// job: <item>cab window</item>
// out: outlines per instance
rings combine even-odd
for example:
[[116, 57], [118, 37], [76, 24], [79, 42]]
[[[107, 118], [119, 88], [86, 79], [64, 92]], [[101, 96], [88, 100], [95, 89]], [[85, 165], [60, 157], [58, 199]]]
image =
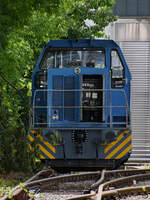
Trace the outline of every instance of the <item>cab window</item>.
[[79, 67], [77, 66], [84, 67], [103, 68], [105, 67], [105, 51], [102, 49], [96, 50], [77, 50], [79, 49], [71, 51], [66, 50], [58, 51], [50, 51], [48, 50], [46, 51], [41, 63], [40, 66], [41, 69], [56, 68], [64, 68]]
[[119, 55], [118, 54], [117, 50], [112, 50], [111, 53], [111, 82], [112, 88], [120, 88], [124, 87], [125, 82], [124, 79], [124, 67], [122, 63]]

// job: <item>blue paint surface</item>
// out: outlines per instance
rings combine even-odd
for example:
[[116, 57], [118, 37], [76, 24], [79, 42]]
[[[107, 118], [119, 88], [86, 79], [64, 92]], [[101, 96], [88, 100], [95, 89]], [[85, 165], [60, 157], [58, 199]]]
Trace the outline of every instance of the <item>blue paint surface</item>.
[[[105, 159], [104, 148], [105, 150], [105, 142], [108, 144], [116, 140], [117, 134], [117, 130], [123, 130], [130, 129], [130, 94], [131, 74], [120, 48], [113, 40], [100, 40], [80, 39], [78, 40], [52, 40], [44, 47], [38, 60], [35, 67], [32, 78], [32, 97], [31, 104], [34, 106], [33, 111], [34, 115], [32, 119], [33, 128], [38, 129], [42, 129], [43, 131], [42, 135], [49, 138], [51, 134], [53, 135], [57, 132], [62, 136], [62, 143], [56, 146], [56, 160], [62, 159], [94, 159], [92, 160], [101, 159]], [[105, 67], [103, 68], [85, 67], [80, 64], [78, 66], [72, 67], [55, 68], [41, 69], [40, 66], [45, 56], [48, 49], [55, 52], [67, 49], [75, 51], [88, 51], [89, 49], [95, 51], [102, 49], [105, 53]], [[84, 121], [81, 119], [82, 93], [79, 91], [82, 90], [84, 77], [89, 77], [99, 77], [103, 82], [103, 97], [102, 101], [103, 107], [103, 114], [101, 122]], [[117, 52], [123, 67], [124, 68], [123, 87], [113, 88], [112, 84], [111, 65], [111, 53], [114, 49]], [[45, 88], [35, 88], [35, 76], [40, 72], [46, 73], [46, 84]], [[74, 129], [76, 131], [80, 130], [87, 131], [87, 137], [88, 141], [80, 140], [77, 145], [73, 140], [72, 137]], [[81, 145], [83, 153], [78, 153], [76, 149]], [[113, 138], [107, 138], [109, 132], [111, 133]], [[81, 133], [76, 132], [76, 138]], [[75, 73], [77, 69], [79, 73]], [[51, 139], [47, 140], [51, 143]], [[55, 120], [53, 117], [56, 115]], [[126, 139], [125, 136], [122, 140]], [[118, 154], [120, 153], [121, 149]]]

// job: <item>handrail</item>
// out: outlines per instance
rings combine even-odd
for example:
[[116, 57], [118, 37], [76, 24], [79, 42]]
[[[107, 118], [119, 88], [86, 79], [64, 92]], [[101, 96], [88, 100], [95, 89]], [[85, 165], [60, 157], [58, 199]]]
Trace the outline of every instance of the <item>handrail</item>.
[[[32, 105], [33, 111], [32, 124], [33, 128], [35, 125], [67, 125], [72, 125], [85, 124], [85, 125], [88, 123], [88, 125], [91, 124], [97, 124], [99, 125], [104, 124], [112, 126], [110, 125], [125, 124], [127, 127], [129, 123], [128, 118], [128, 116], [130, 112], [126, 95], [125, 90], [121, 89], [65, 89], [59, 90], [61, 89], [38, 89], [36, 90], [35, 90], [33, 98], [33, 107]], [[82, 121], [77, 122], [71, 121], [73, 122], [68, 122], [62, 121], [62, 123], [60, 123], [60, 121], [56, 123], [47, 121], [46, 123], [42, 122], [43, 123], [37, 122], [35, 120], [35, 109], [55, 109], [53, 108], [57, 109], [61, 108], [65, 109], [69, 109], [86, 108], [91, 109], [96, 108], [109, 109], [109, 115], [110, 115], [113, 108], [117, 108], [122, 109], [126, 108], [126, 121], [124, 122], [109, 122], [107, 121], [103, 122], [80, 122]], [[124, 104], [126, 104], [122, 106], [112, 105], [112, 101], [110, 102], [109, 100], [109, 104], [107, 103], [109, 105], [98, 106], [91, 106], [93, 105], [87, 106], [82, 106], [84, 105], [77, 106], [79, 105], [71, 106], [52, 106], [51, 103], [48, 107], [47, 105], [39, 106], [36, 105], [36, 97], [39, 91], [40, 92], [47, 92], [47, 96], [48, 94], [50, 97], [49, 96], [49, 100], [51, 96], [49, 95], [53, 94], [55, 92], [80, 92], [80, 94], [83, 92], [101, 92], [99, 91], [106, 92], [120, 92], [123, 94], [125, 102], [124, 100]], [[111, 115], [110, 117], [112, 117]]]

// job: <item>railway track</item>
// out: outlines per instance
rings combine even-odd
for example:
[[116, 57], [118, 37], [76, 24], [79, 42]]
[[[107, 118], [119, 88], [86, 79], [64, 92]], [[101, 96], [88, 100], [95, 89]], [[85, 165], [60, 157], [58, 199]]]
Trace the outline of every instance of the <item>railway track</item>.
[[[120, 197], [131, 195], [134, 193], [135, 195], [140, 194], [144, 195], [150, 193], [150, 185], [146, 185], [149, 180], [150, 184], [150, 169], [142, 170], [120, 170], [106, 171], [88, 172], [64, 175], [54, 176], [54, 174], [49, 170], [42, 171], [37, 174], [24, 183], [22, 187], [18, 187], [14, 188], [12, 196], [14, 200], [26, 200], [33, 199], [37, 200], [41, 197], [37, 197], [36, 195], [30, 196], [30, 191], [41, 193], [53, 194], [53, 193], [57, 192], [57, 197], [61, 197], [59, 198], [52, 198], [48, 197], [50, 196], [40, 198], [46, 200], [47, 199], [65, 199], [69, 200], [86, 199], [93, 199], [97, 200], [108, 199], [114, 199]], [[11, 199], [7, 195], [0, 200], [6, 200]], [[64, 195], [64, 191], [67, 192], [67, 195]], [[136, 182], [136, 184], [133, 188], [133, 186]]]
[[[147, 181], [150, 184], [150, 170], [133, 170], [134, 173], [132, 175], [132, 172], [130, 173], [127, 172], [127, 176], [113, 179], [112, 180], [108, 180], [105, 182], [104, 183], [105, 177], [105, 172], [103, 176], [104, 176], [103, 180], [101, 180], [99, 186], [96, 199], [99, 200], [106, 199], [110, 200], [111, 199], [125, 199], [129, 197], [130, 195], [130, 199], [132, 199], [131, 196], [140, 195], [148, 195], [148, 194], [150, 191], [150, 185], [147, 185]], [[144, 196], [143, 199], [145, 199]], [[118, 171], [119, 173], [119, 170]]]

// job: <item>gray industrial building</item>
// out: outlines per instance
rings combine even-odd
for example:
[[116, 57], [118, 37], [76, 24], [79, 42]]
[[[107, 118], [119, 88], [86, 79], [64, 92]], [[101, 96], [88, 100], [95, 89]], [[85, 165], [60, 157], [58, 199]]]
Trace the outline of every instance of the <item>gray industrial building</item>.
[[110, 24], [108, 29], [109, 37], [114, 40], [119, 44], [122, 49], [127, 62], [129, 67], [132, 74], [132, 86], [131, 90], [132, 106], [131, 112], [132, 119], [133, 141], [133, 150], [131, 158], [130, 157], [129, 162], [135, 163], [139, 162], [144, 163], [150, 163], [150, 0], [116, 0], [116, 5], [114, 9], [114, 13], [118, 16], [118, 20], [115, 22]]

